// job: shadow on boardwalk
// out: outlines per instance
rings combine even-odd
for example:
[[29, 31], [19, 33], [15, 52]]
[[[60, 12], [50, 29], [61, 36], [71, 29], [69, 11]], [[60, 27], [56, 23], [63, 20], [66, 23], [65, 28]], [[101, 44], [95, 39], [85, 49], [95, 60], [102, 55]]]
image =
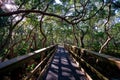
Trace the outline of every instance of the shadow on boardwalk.
[[58, 50], [54, 56], [52, 61], [46, 73], [43, 78], [45, 80], [86, 80], [84, 73], [78, 69], [78, 67], [74, 61], [69, 55], [69, 54], [64, 48], [60, 47], [59, 46]]

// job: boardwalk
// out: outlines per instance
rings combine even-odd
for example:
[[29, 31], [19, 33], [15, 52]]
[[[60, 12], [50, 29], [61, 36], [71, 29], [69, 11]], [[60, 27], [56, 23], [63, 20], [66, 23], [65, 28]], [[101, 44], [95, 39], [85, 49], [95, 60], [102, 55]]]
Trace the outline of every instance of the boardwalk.
[[74, 60], [70, 57], [69, 53], [62, 47], [59, 47], [55, 55], [54, 56], [49, 68], [48, 69], [46, 73], [47, 74], [45, 74], [43, 79], [46, 80], [86, 80], [85, 77], [84, 73], [78, 69], [78, 67]]

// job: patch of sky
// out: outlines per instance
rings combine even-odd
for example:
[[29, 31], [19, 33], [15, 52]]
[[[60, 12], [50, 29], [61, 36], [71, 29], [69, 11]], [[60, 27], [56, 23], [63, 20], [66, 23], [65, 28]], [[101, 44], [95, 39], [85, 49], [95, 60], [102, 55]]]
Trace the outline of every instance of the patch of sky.
[[59, 0], [55, 0], [56, 4], [58, 4], [62, 5], [62, 2]]
[[14, 2], [14, 0], [7, 0], [9, 1], [6, 0], [2, 2], [1, 3], [1, 7], [4, 12], [9, 12], [16, 11], [18, 7]]
[[120, 23], [120, 17], [119, 17], [115, 19], [115, 23]]

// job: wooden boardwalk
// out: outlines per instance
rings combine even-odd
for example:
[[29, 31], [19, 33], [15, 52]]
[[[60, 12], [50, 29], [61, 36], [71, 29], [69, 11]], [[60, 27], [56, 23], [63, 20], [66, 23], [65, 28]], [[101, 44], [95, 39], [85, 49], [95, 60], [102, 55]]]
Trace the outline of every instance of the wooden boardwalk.
[[[88, 50], [89, 49], [81, 49], [77, 47], [66, 44], [65, 47], [68, 51], [65, 50], [63, 46], [53, 45], [49, 46], [45, 48], [40, 49], [30, 53], [20, 56], [14, 58], [0, 63], [0, 80], [25, 80], [23, 79], [30, 80], [28, 79], [33, 80], [93, 80], [91, 79], [98, 80], [120, 80], [120, 59], [115, 57], [103, 54], [100, 54], [96, 52]], [[28, 66], [30, 66], [35, 63], [37, 63], [36, 64], [35, 68], [31, 71], [29, 71], [27, 70]], [[39, 62], [36, 61], [38, 57], [38, 55], [41, 56], [41, 55], [45, 55], [41, 61]], [[81, 65], [81, 66], [86, 72], [83, 71], [83, 69], [80, 69], [76, 62], [73, 58], [75, 58]], [[28, 64], [31, 60], [35, 62], [31, 64]], [[54, 54], [55, 50], [57, 52]], [[72, 58], [70, 55], [70, 54], [73, 56]], [[99, 59], [97, 62], [95, 61], [98, 59]], [[83, 53], [84, 51], [85, 53], [85, 54]], [[82, 56], [79, 55], [83, 54], [82, 55]], [[86, 76], [86, 74], [87, 75], [87, 79]], [[70, 53], [67, 52], [69, 51]], [[8, 79], [3, 79], [6, 78]], [[88, 76], [87, 74], [88, 73]]]
[[54, 56], [50, 65], [47, 71], [43, 77], [43, 80], [86, 80], [86, 78], [84, 72], [81, 71], [76, 63], [69, 54], [63, 47], [58, 47], [58, 49]]

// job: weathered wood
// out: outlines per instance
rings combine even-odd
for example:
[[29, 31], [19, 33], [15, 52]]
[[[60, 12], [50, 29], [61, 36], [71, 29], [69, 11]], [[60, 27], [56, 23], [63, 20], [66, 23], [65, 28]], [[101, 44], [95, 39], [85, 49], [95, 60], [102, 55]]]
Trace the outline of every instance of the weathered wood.
[[3, 74], [5, 72], [11, 71], [16, 68], [24, 65], [24, 63], [29, 62], [29, 60], [34, 58], [38, 56], [36, 55], [40, 55], [39, 54], [48, 50], [56, 46], [57, 45], [51, 45], [53, 46], [49, 46], [49, 47], [38, 50], [35, 51], [31, 53], [21, 56], [17, 57], [7, 61], [0, 63], [0, 74]]
[[[50, 52], [49, 53], [38, 65], [34, 68], [26, 78], [25, 80], [29, 80], [31, 76], [35, 74], [40, 67], [46, 62], [47, 64], [47, 59], [48, 61], [51, 56], [51, 54], [55, 52], [55, 49]], [[48, 65], [49, 65], [49, 64], [48, 63]]]
[[91, 71], [97, 75], [98, 78], [99, 76], [99, 79], [104, 80], [110, 80], [102, 74], [97, 70], [84, 60], [82, 58], [81, 60], [81, 64], [83, 64], [88, 67]]
[[115, 65], [120, 69], [120, 59], [115, 57], [103, 54], [98, 54], [100, 53], [95, 52], [85, 49], [82, 50], [87, 52], [87, 54], [91, 54], [97, 57], [98, 58], [103, 58], [109, 61]]
[[90, 71], [91, 70], [92, 72], [96, 72], [94, 73], [101, 79], [105, 79], [103, 80], [110, 79], [114, 79], [112, 78], [118, 79], [120, 77], [119, 73], [120, 75], [120, 59], [115, 57], [103, 54], [98, 54], [100, 53], [92, 51], [85, 49], [81, 49], [75, 46], [72, 46], [68, 44], [65, 44], [65, 48], [71, 53], [72, 53], [73, 56], [74, 54], [75, 59], [82, 65], [88, 67]]
[[[74, 54], [75, 59], [77, 59], [78, 58], [80, 62], [79, 64], [85, 64], [84, 66], [88, 67], [89, 69], [99, 77], [99, 79], [104, 80], [110, 80], [108, 78], [103, 75], [93, 67], [80, 57], [77, 55], [72, 51], [70, 51], [73, 56]], [[83, 65], [81, 65], [81, 66], [82, 66]]]
[[51, 56], [43, 70], [41, 71], [38, 78], [36, 79], [38, 80], [42, 80], [43, 76], [49, 67], [50, 64], [53, 58], [55, 53], [56, 53], [57, 50], [57, 48]]

